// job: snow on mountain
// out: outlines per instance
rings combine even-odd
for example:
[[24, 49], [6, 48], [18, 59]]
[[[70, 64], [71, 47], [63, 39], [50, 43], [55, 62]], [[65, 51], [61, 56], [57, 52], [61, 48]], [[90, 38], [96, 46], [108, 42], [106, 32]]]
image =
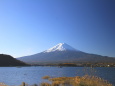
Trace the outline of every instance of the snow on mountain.
[[71, 50], [72, 51], [79, 51], [69, 45], [65, 43], [60, 43], [58, 44], [55, 46], [49, 49], [44, 51], [45, 52], [43, 53], [48, 52], [61, 51]]

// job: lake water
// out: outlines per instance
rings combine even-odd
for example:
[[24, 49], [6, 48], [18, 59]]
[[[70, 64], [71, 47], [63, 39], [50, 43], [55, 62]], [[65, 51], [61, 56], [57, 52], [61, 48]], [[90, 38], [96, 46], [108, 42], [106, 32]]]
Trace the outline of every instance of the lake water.
[[22, 82], [25, 82], [29, 84], [29, 85], [36, 84], [41, 84], [39, 83], [46, 81], [42, 79], [42, 77], [48, 75], [52, 77], [61, 77], [65, 76], [70, 77], [78, 76], [82, 76], [86, 74], [92, 75], [96, 75], [106, 80], [107, 80], [115, 86], [115, 68], [109, 67], [102, 67], [92, 68], [86, 67], [88, 68], [84, 67], [61, 67], [63, 68], [55, 67], [47, 67], [38, 66], [34, 67], [23, 67], [19, 68], [15, 67], [0, 67], [0, 82], [2, 82], [10, 86], [14, 85], [17, 86], [21, 85]]

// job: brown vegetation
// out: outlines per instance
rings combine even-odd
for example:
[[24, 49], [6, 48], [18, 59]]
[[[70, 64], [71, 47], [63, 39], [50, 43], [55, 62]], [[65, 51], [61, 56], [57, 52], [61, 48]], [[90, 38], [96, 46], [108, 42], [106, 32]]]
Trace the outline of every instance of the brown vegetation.
[[3, 83], [0, 83], [0, 86], [9, 86]]
[[51, 77], [49, 76], [46, 76], [42, 77], [42, 79], [49, 79]]
[[79, 77], [81, 76], [71, 77], [62, 77], [52, 78], [48, 78], [49, 81], [51, 81], [51, 85], [50, 83], [41, 83], [41, 86], [114, 86], [108, 82], [107, 81], [102, 79], [102, 78], [94, 76], [84, 75], [86, 76]]

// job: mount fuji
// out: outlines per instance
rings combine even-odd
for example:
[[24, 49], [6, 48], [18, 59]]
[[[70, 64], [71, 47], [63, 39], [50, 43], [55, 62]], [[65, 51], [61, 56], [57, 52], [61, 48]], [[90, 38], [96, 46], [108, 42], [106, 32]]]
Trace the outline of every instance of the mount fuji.
[[92, 54], [86, 53], [76, 49], [65, 43], [60, 43], [55, 46], [40, 53], [34, 54], [35, 55], [26, 56], [18, 58], [17, 59], [30, 64], [52, 64], [59, 63], [57, 64], [62, 63], [71, 63], [84, 62], [97, 63], [95, 62], [102, 63], [109, 63], [114, 62], [115, 64], [115, 58], [104, 56], [99, 55], [95, 54]]

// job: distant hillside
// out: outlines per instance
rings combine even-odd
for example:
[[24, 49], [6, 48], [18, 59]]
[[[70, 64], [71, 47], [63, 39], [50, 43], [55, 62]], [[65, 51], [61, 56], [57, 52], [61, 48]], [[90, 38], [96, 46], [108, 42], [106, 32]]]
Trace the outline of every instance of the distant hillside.
[[115, 58], [104, 56], [99, 55], [95, 54], [91, 54], [80, 51], [73, 48], [67, 44], [63, 43], [59, 43], [59, 44], [51, 48], [40, 53], [28, 56], [18, 58], [18, 60], [20, 60], [27, 63], [34, 64], [48, 64], [52, 63], [50, 64], [54, 63], [52, 64], [59, 63], [73, 63], [82, 62], [97, 63], [115, 63]]
[[0, 54], [0, 66], [27, 66], [27, 64], [12, 57], [12, 56], [4, 54]]

